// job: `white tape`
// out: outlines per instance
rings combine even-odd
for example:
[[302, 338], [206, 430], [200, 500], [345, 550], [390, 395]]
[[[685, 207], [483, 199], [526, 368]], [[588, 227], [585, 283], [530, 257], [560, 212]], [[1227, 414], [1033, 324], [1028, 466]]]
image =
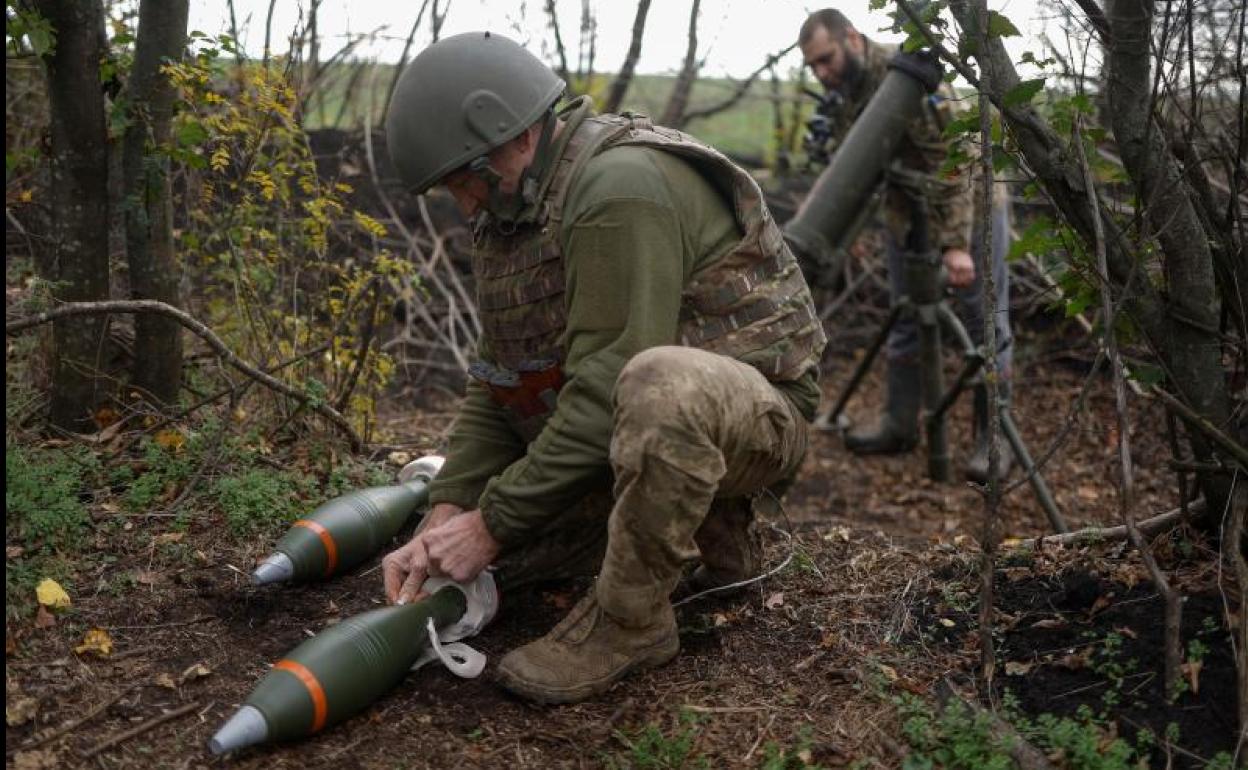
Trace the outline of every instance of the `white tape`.
[[416, 670], [434, 660], [439, 660], [453, 673], [463, 678], [476, 678], [484, 669], [487, 656], [459, 641], [476, 635], [496, 616], [499, 604], [499, 597], [496, 584], [490, 571], [483, 571], [472, 583], [466, 584], [456, 582], [444, 577], [427, 578], [421, 590], [431, 594], [444, 587], [453, 586], [464, 594], [466, 602], [466, 610], [462, 618], [439, 631], [435, 628], [432, 617], [427, 620], [428, 646], [413, 665], [411, 670]]

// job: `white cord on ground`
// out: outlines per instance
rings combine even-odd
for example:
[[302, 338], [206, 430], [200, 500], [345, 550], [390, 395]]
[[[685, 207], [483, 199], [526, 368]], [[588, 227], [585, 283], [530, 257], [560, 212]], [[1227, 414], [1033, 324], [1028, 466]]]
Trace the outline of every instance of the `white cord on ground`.
[[769, 488], [762, 491], [772, 498], [788, 526], [788, 531], [782, 530], [772, 522], [768, 523], [772, 531], [784, 536], [789, 547], [787, 556], [780, 564], [764, 573], [748, 579], [701, 591], [672, 604], [673, 608], [679, 607], [695, 600], [714, 593], [733, 590], [759, 582], [775, 575], [786, 568], [792, 561], [796, 552], [796, 548], [793, 543], [792, 526], [788, 519], [787, 512], [778, 496]]
[[787, 567], [793, 559], [795, 554], [792, 534], [781, 529], [773, 523], [768, 523], [772, 530], [784, 536], [789, 547], [789, 551], [785, 558], [780, 564], [764, 573], [748, 579], [706, 589], [674, 603], [673, 608], [679, 607], [695, 600], [711, 594], [741, 588], [759, 582], [775, 575]]

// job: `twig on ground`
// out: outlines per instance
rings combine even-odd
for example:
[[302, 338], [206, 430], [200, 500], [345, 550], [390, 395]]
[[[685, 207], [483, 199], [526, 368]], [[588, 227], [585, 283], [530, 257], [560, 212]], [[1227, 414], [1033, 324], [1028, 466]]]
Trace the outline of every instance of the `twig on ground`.
[[747, 764], [776, 720], [777, 714], [772, 713], [766, 725], [760, 731], [756, 739], [749, 750], [742, 759], [742, 765]]
[[35, 749], [55, 741], [80, 727], [98, 716], [127, 695], [137, 689], [138, 685], [133, 685], [123, 689], [100, 703], [93, 709], [79, 718], [70, 721], [46, 735], [32, 742], [6, 749], [6, 757], [21, 751], [25, 751]]
[[[1041, 549], [1053, 545], [1065, 546], [1088, 542], [1100, 542], [1119, 541], [1129, 539], [1126, 524], [1110, 527], [1091, 527], [1068, 533], [1051, 535], [1024, 540], [1016, 545], [1017, 549]], [[1183, 523], [1187, 517], [1183, 509], [1178, 508], [1138, 522], [1137, 526], [1141, 533], [1151, 538]], [[1200, 512], [1204, 510], [1204, 500], [1198, 500], [1189, 507], [1192, 512]]]
[[65, 303], [52, 310], [6, 323], [6, 336], [65, 317], [120, 313], [154, 313], [172, 318], [205, 341], [230, 365], [269, 388], [293, 399], [325, 417], [346, 435], [354, 452], [362, 447], [361, 439], [343, 415], [329, 405], [278, 380], [240, 358], [207, 326], [179, 308], [155, 300], [113, 300], [109, 301]]
[[199, 701], [193, 701], [171, 711], [161, 714], [105, 740], [81, 755], [85, 760], [125, 741], [142, 734], [162, 724], [190, 713], [200, 707]]

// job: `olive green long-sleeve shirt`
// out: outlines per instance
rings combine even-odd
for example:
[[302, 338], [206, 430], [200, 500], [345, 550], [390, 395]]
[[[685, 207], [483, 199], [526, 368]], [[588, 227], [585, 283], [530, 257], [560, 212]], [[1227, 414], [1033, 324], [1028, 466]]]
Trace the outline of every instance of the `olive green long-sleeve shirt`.
[[[621, 369], [635, 354], [654, 346], [676, 344], [682, 288], [692, 273], [732, 248], [742, 235], [727, 202], [693, 167], [676, 156], [654, 149], [624, 146], [607, 150], [590, 161], [570, 192], [560, 239], [566, 266], [567, 329], [564, 338], [566, 383], [542, 432], [526, 448], [482, 386], [473, 382], [451, 434], [448, 461], [432, 487], [431, 500], [481, 508], [487, 528], [504, 549], [520, 544], [610, 477], [609, 446], [612, 429], [612, 392]], [[776, 384], [808, 419], [814, 416], [819, 395], [814, 371], [795, 381]]]

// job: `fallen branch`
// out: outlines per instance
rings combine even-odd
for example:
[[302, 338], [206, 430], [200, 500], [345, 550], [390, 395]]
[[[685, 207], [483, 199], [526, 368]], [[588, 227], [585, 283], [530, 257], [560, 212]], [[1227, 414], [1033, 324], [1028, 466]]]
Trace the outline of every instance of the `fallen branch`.
[[[1126, 524], [1110, 527], [1091, 527], [1064, 534], [1057, 534], [1023, 540], [1013, 547], [1016, 550], [1039, 550], [1051, 546], [1064, 546], [1095, 542], [1113, 542], [1125, 540], [1129, 537]], [[1184, 522], [1186, 518], [1183, 508], [1178, 508], [1136, 523], [1137, 527], [1144, 536], [1152, 537], [1170, 530]], [[1188, 508], [1194, 517], [1204, 510], [1204, 500], [1198, 500]]]
[[127, 740], [142, 734], [166, 722], [185, 715], [197, 709], [200, 704], [194, 701], [173, 710], [154, 717], [130, 729], [117, 734], [96, 745], [82, 755], [83, 759], [88, 759]]
[[119, 313], [154, 313], [172, 318], [202, 339], [230, 365], [269, 388], [292, 398], [328, 419], [346, 435], [354, 451], [359, 451], [363, 442], [345, 417], [331, 406], [278, 380], [243, 360], [236, 354], [207, 326], [179, 308], [155, 300], [114, 300], [110, 301], [65, 303], [52, 310], [12, 321], [6, 322], [6, 336], [65, 317]]

